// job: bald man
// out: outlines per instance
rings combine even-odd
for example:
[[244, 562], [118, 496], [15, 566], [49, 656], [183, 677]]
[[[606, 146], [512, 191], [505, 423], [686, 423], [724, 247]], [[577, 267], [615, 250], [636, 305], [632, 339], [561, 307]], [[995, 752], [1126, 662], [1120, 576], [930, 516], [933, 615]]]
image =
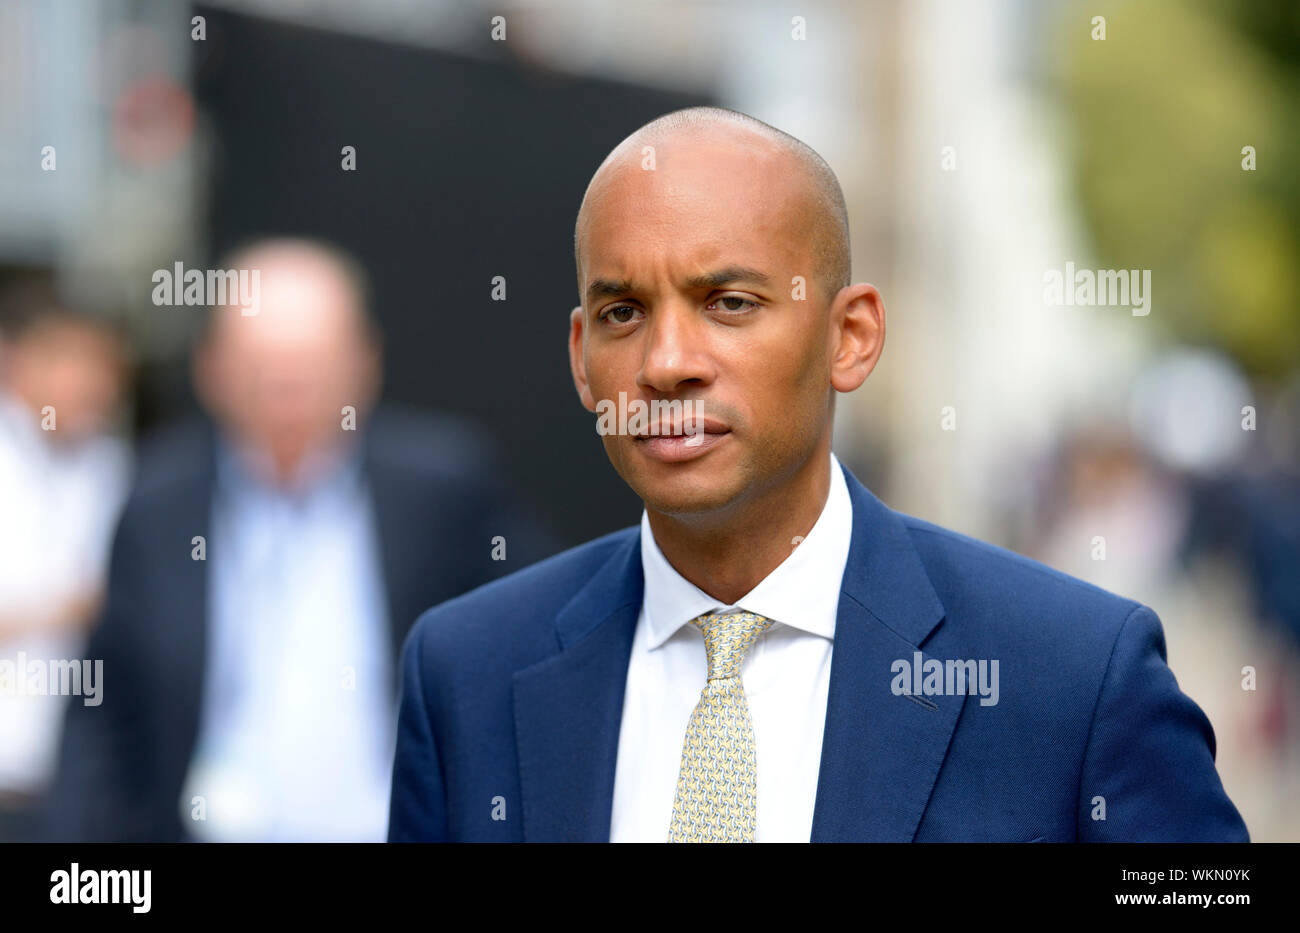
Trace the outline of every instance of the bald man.
[[[298, 238], [257, 241], [223, 261], [222, 268], [252, 270], [261, 276], [257, 314], [236, 306], [213, 309], [194, 357], [194, 381], [208, 418], [166, 431], [144, 446], [141, 472], [114, 542], [106, 608], [86, 656], [103, 660], [103, 703], [72, 708], [53, 805], [51, 835], [59, 839], [125, 841], [383, 841], [395, 727], [397, 649], [420, 611], [542, 556], [545, 543], [505, 493], [485, 438], [459, 421], [375, 407], [380, 388], [380, 345], [363, 274], [355, 261], [327, 244]], [[493, 539], [505, 536], [509, 561], [493, 560]]]
[[540, 841], [938, 841], [1242, 840], [1248, 833], [1215, 772], [1212, 727], [1165, 666], [1162, 628], [1151, 610], [1007, 552], [889, 510], [830, 453], [835, 396], [862, 386], [880, 356], [886, 328], [882, 298], [871, 284], [851, 284], [846, 206], [834, 175], [814, 150], [772, 127], [733, 111], [697, 107], [663, 116], [625, 139], [598, 168], [582, 202], [574, 234], [581, 305], [570, 314], [569, 361], [580, 401], [593, 414], [611, 465], [645, 503], [641, 525], [601, 538], [435, 608], [422, 617], [406, 641], [389, 840]]

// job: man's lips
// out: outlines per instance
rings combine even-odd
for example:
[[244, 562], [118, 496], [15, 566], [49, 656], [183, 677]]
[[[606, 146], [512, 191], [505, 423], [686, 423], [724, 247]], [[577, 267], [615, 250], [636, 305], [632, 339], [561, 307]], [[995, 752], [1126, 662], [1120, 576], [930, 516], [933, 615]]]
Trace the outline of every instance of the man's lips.
[[692, 433], [684, 433], [677, 424], [678, 430], [674, 433], [647, 434], [633, 435], [636, 449], [648, 458], [665, 463], [678, 463], [693, 460], [704, 455], [715, 447], [726, 442], [732, 431], [720, 422], [706, 419], [697, 424]]
[[631, 435], [637, 440], [644, 440], [656, 437], [665, 437], [699, 435], [718, 435], [730, 433], [730, 427], [715, 419], [706, 418], [688, 419], [683, 422], [661, 423], [656, 430], [649, 430]]

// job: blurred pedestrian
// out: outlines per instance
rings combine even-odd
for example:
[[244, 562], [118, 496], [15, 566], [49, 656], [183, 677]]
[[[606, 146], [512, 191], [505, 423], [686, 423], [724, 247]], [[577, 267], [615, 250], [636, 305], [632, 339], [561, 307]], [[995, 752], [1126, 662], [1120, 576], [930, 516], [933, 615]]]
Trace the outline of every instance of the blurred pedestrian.
[[127, 487], [129, 447], [112, 433], [125, 379], [125, 360], [120, 336], [106, 323], [70, 309], [46, 280], [33, 280], [11, 286], [0, 300], [0, 517], [0, 701], [0, 841], [29, 838], [35, 804], [52, 776], [62, 715], [69, 698], [42, 679], [28, 684], [28, 668], [81, 659], [86, 630], [99, 605], [111, 533]]
[[457, 421], [378, 408], [382, 349], [362, 270], [333, 246], [299, 240], [269, 240], [252, 245], [222, 263], [222, 269], [256, 270], [261, 278], [255, 305], [216, 307], [194, 357], [195, 385], [209, 418], [178, 426], [150, 443], [115, 542], [106, 612], [90, 649], [105, 660], [105, 698], [99, 708], [72, 708], [52, 814], [52, 834], [64, 839], [264, 841], [363, 841], [384, 839], [395, 722], [397, 651], [419, 611], [545, 554], [541, 539], [507, 498], [487, 445], [475, 430]]

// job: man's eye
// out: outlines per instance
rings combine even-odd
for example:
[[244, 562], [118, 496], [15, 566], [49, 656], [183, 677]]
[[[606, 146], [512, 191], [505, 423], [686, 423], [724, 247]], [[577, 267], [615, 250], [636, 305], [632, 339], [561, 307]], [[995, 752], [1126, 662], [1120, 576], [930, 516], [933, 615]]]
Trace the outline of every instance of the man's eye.
[[730, 312], [738, 312], [746, 309], [746, 305], [750, 308], [756, 308], [760, 306], [757, 303], [739, 296], [730, 295], [732, 296], [724, 296], [709, 303], [709, 308], [717, 305], [721, 305], [723, 310]]
[[615, 323], [620, 324], [628, 323], [632, 320], [632, 316], [637, 313], [637, 309], [629, 306], [614, 306], [603, 311], [598, 315], [599, 319], [603, 321], [611, 320]]

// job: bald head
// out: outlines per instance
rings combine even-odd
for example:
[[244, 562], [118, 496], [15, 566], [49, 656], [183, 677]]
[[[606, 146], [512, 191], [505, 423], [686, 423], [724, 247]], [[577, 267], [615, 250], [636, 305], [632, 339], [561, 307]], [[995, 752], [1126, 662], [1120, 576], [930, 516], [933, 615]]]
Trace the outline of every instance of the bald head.
[[[376, 339], [379, 332], [369, 311], [369, 283], [364, 268], [348, 253], [324, 241], [297, 237], [273, 237], [250, 241], [223, 256], [217, 266], [223, 270], [258, 270], [260, 283], [258, 306], [268, 308], [273, 314], [273, 327], [295, 327], [303, 315], [322, 317], [337, 314], [356, 330], [359, 339]], [[205, 320], [205, 338], [218, 339], [239, 327], [239, 317], [259, 316], [234, 303], [225, 307], [213, 308]]]
[[[585, 240], [590, 231], [590, 214], [614, 186], [614, 179], [629, 172], [648, 171], [646, 147], [654, 147], [654, 171], [672, 171], [675, 151], [684, 155], [690, 149], [707, 157], [719, 175], [730, 175], [732, 167], [763, 160], [773, 167], [769, 179], [784, 189], [783, 205], [788, 211], [786, 232], [805, 241], [813, 267], [811, 277], [827, 300], [851, 282], [851, 264], [848, 217], [844, 197], [836, 176], [824, 159], [804, 142], [757, 119], [736, 111], [713, 107], [696, 107], [671, 112], [641, 127], [615, 147], [594, 174], [584, 196], [575, 227], [575, 258], [580, 290], [584, 288]], [[735, 205], [740, 223], [749, 203]]]

